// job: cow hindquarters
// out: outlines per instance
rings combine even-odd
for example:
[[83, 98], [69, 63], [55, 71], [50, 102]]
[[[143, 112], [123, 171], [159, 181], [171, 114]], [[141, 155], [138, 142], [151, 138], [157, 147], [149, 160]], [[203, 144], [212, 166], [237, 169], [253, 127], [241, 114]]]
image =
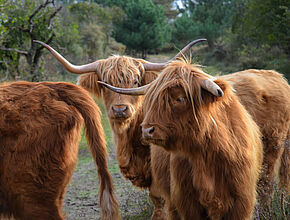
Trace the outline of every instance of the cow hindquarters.
[[[3, 187], [4, 192], [6, 192], [7, 206], [10, 210], [4, 210], [4, 212], [13, 214], [16, 220], [63, 220], [64, 216], [62, 212], [62, 206], [65, 190], [71, 178], [76, 163], [78, 150], [78, 141], [81, 125], [80, 117], [79, 120], [74, 127], [59, 136], [56, 137], [54, 132], [58, 129], [48, 129], [45, 137], [40, 141], [22, 140], [21, 143], [16, 142], [24, 149], [31, 149], [27, 153], [16, 151], [5, 157], [5, 161], [6, 166], [3, 174], [6, 181]], [[39, 143], [39, 145], [33, 145], [33, 143]], [[31, 155], [32, 150], [35, 154]]]

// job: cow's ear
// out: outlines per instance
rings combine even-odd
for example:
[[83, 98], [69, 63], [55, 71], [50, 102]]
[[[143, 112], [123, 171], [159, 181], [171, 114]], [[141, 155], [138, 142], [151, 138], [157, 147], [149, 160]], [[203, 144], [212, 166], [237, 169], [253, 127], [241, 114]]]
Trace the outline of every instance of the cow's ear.
[[142, 83], [141, 81], [142, 86], [148, 84], [156, 79], [158, 75], [158, 72], [154, 71], [146, 71], [144, 74], [143, 78], [142, 79]]
[[78, 79], [77, 85], [81, 86], [83, 88], [91, 93], [97, 97], [100, 97], [101, 95], [101, 88], [99, 84], [97, 83], [99, 79], [96, 73], [91, 72], [91, 73], [82, 74]]
[[210, 92], [202, 88], [201, 89], [201, 93], [202, 99], [205, 105], [206, 104], [207, 104], [224, 99], [225, 99], [226, 96], [227, 98], [227, 94], [229, 90], [230, 85], [224, 81], [219, 79], [214, 80], [214, 82], [219, 86], [223, 93], [223, 95], [221, 96], [216, 96]]

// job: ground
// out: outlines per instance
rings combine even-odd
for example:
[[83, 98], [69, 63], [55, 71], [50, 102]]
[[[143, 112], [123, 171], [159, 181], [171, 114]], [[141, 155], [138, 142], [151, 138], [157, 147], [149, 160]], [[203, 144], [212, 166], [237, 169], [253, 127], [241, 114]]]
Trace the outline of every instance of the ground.
[[[100, 212], [98, 196], [99, 187], [96, 168], [88, 149], [81, 149], [79, 153], [79, 162], [67, 191], [64, 204], [64, 211], [66, 214], [68, 220], [94, 220], [100, 218]], [[109, 163], [110, 171], [114, 180], [115, 190], [119, 203], [122, 219], [150, 219], [153, 207], [148, 196], [148, 192], [139, 190], [133, 187], [131, 183], [123, 178], [119, 171], [115, 156], [111, 153]]]

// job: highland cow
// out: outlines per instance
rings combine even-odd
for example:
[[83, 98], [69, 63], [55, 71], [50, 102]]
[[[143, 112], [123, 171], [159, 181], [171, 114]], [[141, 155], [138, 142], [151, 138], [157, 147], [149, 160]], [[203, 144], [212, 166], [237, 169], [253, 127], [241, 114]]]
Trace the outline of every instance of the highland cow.
[[41, 83], [19, 82], [1, 84], [0, 89], [0, 217], [8, 218], [12, 217], [23, 220], [33, 219], [38, 220], [42, 219], [46, 220], [50, 219], [59, 220], [63, 219], [62, 206], [66, 188], [71, 178], [77, 159], [80, 133], [83, 122], [89, 147], [98, 169], [100, 184], [100, 195], [101, 219], [111, 220], [120, 219], [117, 201], [113, 192], [113, 182], [107, 166], [106, 158], [107, 154], [103, 130], [101, 125], [99, 109], [94, 101], [84, 89], [70, 83], [53, 83], [45, 82]]
[[[252, 215], [256, 201], [256, 188], [262, 164], [263, 156], [261, 137], [258, 126], [240, 102], [229, 83], [221, 79], [214, 79], [199, 68], [182, 61], [174, 61], [164, 69], [160, 75], [149, 87], [144, 98], [144, 112], [146, 112], [142, 125], [143, 140], [152, 144], [151, 148], [160, 148], [170, 153], [169, 164], [169, 177], [164, 177], [164, 173], [159, 172], [162, 161], [168, 160], [168, 155], [159, 151], [159, 158], [152, 156], [152, 168], [155, 172], [153, 178], [159, 184], [160, 192], [167, 192], [164, 196], [168, 209], [169, 219], [179, 218], [184, 219], [220, 219], [237, 220], [250, 219]], [[164, 178], [169, 179], [170, 187], [168, 192], [167, 185], [161, 183]]]
[[259, 182], [259, 201], [269, 206], [274, 190], [274, 185], [277, 167], [280, 163], [280, 169], [279, 176], [280, 186], [288, 195], [289, 193], [290, 179], [289, 181], [290, 167], [289, 165], [290, 161], [289, 136], [290, 128], [290, 86], [284, 78], [283, 75], [271, 70], [259, 70], [251, 69], [218, 77], [230, 83], [235, 90], [238, 97], [246, 109], [251, 115], [259, 127], [262, 134], [263, 145], [264, 153], [263, 168], [260, 181]]

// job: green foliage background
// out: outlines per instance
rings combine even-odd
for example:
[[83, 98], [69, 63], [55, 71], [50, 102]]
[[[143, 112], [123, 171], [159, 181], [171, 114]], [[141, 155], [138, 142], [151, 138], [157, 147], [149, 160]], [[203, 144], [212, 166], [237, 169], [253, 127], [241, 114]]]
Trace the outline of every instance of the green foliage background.
[[[286, 0], [177, 0], [81, 0], [77, 1], [69, 0], [0, 0], [0, 79], [17, 80], [21, 79], [34, 81], [59, 79], [70, 80], [71, 76], [54, 60], [49, 57], [46, 51], [38, 45], [32, 44], [32, 40], [40, 40], [50, 44], [59, 51], [69, 60], [73, 63], [80, 64], [91, 62], [115, 54], [126, 54], [136, 57], [148, 58], [152, 54], [173, 54], [189, 42], [198, 38], [208, 38], [208, 47], [202, 46], [200, 50], [200, 64], [214, 67], [218, 72], [227, 73], [242, 70], [247, 68], [274, 69], [284, 74], [289, 78], [290, 72], [289, 56], [290, 52], [290, 1]], [[40, 5], [46, 5], [38, 10]], [[8, 77], [4, 77], [8, 73]]]

